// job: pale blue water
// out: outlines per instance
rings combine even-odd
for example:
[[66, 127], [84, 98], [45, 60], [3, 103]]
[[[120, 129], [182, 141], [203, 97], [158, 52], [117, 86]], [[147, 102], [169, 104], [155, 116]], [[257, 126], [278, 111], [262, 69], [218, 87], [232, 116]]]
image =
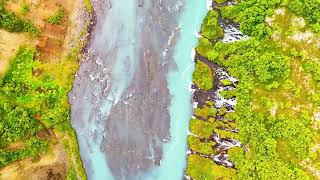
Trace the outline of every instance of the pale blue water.
[[[115, 180], [107, 164], [105, 154], [101, 148], [101, 146], [108, 137], [105, 137], [105, 123], [112, 107], [117, 103], [132, 80], [134, 72], [136, 68], [138, 55], [135, 53], [139, 47], [136, 43], [138, 42], [139, 32], [140, 15], [144, 14], [141, 8], [137, 10], [136, 0], [117, 0], [112, 2], [112, 8], [106, 12], [106, 17], [100, 25], [100, 28], [96, 34], [101, 34], [93, 39], [92, 51], [96, 52], [96, 63], [92, 63], [93, 59], [83, 62], [78, 73], [79, 77], [76, 78], [74, 88], [70, 94], [72, 106], [72, 112], [73, 126], [77, 132], [80, 149], [80, 152], [89, 180]], [[195, 34], [199, 31], [203, 19], [207, 11], [207, 0], [186, 0], [183, 6], [183, 11], [179, 17], [179, 26], [181, 30], [180, 36], [174, 49], [174, 61], [177, 66], [171, 67], [167, 76], [168, 87], [171, 97], [171, 106], [168, 108], [170, 112], [170, 141], [164, 144], [161, 166], [154, 166], [146, 172], [136, 177], [137, 179], [168, 180], [178, 180], [182, 179], [186, 162], [186, 145], [188, 126], [191, 115], [191, 93], [190, 91], [192, 74], [194, 67], [192, 52], [197, 43], [197, 38]], [[150, 3], [145, 0], [145, 11]]]

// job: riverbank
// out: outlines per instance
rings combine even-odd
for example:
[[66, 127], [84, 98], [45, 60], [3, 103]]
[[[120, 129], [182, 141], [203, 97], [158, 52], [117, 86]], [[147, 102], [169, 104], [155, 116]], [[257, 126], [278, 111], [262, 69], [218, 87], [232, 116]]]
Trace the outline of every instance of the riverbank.
[[[186, 179], [205, 179], [234, 178], [236, 173], [235, 166], [228, 158], [228, 150], [237, 147], [241, 147], [240, 142], [236, 140], [238, 131], [235, 125], [235, 121], [230, 118], [235, 109], [236, 101], [235, 95], [228, 97], [222, 96], [223, 92], [227, 92], [232, 91], [236, 88], [237, 80], [229, 75], [225, 68], [211, 61], [199, 53], [199, 45], [195, 50], [195, 54], [194, 59], [196, 66], [193, 76], [192, 93], [193, 114], [189, 126], [187, 158]], [[199, 37], [206, 38], [210, 43], [214, 44], [224, 39], [225, 31], [221, 17], [221, 13], [216, 2], [212, 1], [209, 8], [209, 11], [202, 25], [202, 29]]]
[[[30, 157], [18, 159], [0, 170], [0, 179], [23, 179], [56, 178], [86, 179], [86, 175], [83, 168], [79, 153], [77, 141], [75, 133], [70, 124], [70, 120], [68, 114], [70, 107], [67, 98], [67, 94], [70, 90], [73, 82], [73, 78], [79, 64], [80, 54], [81, 49], [86, 43], [91, 17], [88, 11], [88, 6], [83, 0], [69, 1], [54, 0], [49, 2], [31, 1], [18, 1], [6, 3], [6, 9], [12, 12], [18, 17], [26, 21], [30, 21], [35, 27], [39, 29], [39, 34], [30, 37], [27, 33], [8, 33], [11, 35], [6, 37], [8, 42], [17, 34], [27, 38], [20, 38], [13, 49], [18, 49], [22, 45], [28, 49], [35, 49], [35, 54], [34, 59], [38, 63], [32, 66], [31, 77], [35, 78], [31, 83], [37, 83], [43, 90], [43, 95], [49, 95], [50, 93], [46, 91], [46, 87], [41, 85], [42, 76], [53, 77], [53, 80], [47, 81], [53, 84], [61, 94], [58, 99], [53, 100], [51, 104], [54, 108], [52, 110], [43, 105], [41, 101], [37, 103], [42, 106], [42, 110], [38, 111], [36, 116], [30, 118], [35, 118], [41, 125], [45, 129], [33, 134], [35, 138], [46, 144], [47, 149]], [[56, 19], [53, 25], [47, 20], [55, 16], [58, 9], [63, 9], [63, 14], [60, 14], [60, 19]], [[10, 145], [1, 150], [10, 152], [21, 151], [18, 146], [12, 150], [8, 151], [8, 147], [13, 147]], [[37, 111], [37, 107], [28, 101], [24, 102], [29, 106], [33, 107], [33, 111]], [[45, 113], [50, 113], [52, 120], [51, 124], [46, 121], [48, 114]], [[25, 140], [24, 138], [16, 142], [23, 145]], [[9, 73], [13, 68], [4, 70], [4, 73]], [[37, 95], [37, 92], [29, 92], [33, 95]], [[15, 52], [13, 51], [9, 56], [14, 56]], [[27, 89], [27, 92], [32, 90]]]
[[[305, 11], [306, 2], [302, 2], [298, 5], [294, 2], [264, 4], [259, 2], [250, 1], [242, 2], [221, 1], [223, 5], [215, 2], [203, 25], [195, 60], [199, 67], [194, 74], [196, 80], [193, 86], [195, 111], [190, 124], [190, 131], [188, 139], [189, 150], [188, 163], [186, 174], [188, 179], [216, 179], [220, 178], [237, 179], [319, 179], [319, 137], [318, 120], [319, 102], [316, 98], [320, 94], [316, 88], [319, 82], [318, 44], [319, 36], [311, 22], [307, 26], [307, 18], [312, 17], [312, 13]], [[201, 81], [201, 75], [206, 80], [213, 73], [215, 82], [207, 83]], [[223, 28], [224, 35], [219, 36], [219, 28]], [[255, 15], [250, 12], [261, 12]], [[314, 8], [319, 6], [314, 4]]]

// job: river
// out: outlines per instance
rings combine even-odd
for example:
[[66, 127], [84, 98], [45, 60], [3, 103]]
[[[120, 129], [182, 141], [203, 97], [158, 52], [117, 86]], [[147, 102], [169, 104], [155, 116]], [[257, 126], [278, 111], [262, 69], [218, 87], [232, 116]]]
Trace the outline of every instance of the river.
[[207, 0], [187, 0], [183, 1], [167, 0], [94, 0], [94, 6], [96, 17], [96, 23], [87, 46], [85, 57], [76, 75], [73, 88], [69, 95], [71, 110], [72, 125], [76, 130], [81, 155], [87, 175], [90, 180], [101, 179], [150, 179], [169, 180], [182, 179], [186, 162], [186, 140], [189, 120], [191, 115], [191, 80], [193, 69], [193, 56], [192, 51], [197, 42], [197, 34], [207, 10]]

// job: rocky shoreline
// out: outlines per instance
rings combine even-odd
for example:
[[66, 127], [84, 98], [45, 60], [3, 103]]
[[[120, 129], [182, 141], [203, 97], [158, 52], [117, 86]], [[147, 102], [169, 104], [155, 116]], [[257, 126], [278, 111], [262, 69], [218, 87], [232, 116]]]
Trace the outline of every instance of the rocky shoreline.
[[[194, 83], [192, 85], [192, 104], [195, 112], [192, 118], [193, 119], [207, 123], [209, 120], [211, 125], [215, 127], [209, 138], [203, 138], [199, 137], [193, 132], [189, 132], [189, 136], [197, 137], [201, 143], [205, 143], [216, 144], [210, 147], [216, 152], [213, 154], [206, 154], [198, 152], [190, 146], [191, 141], [187, 150], [188, 156], [195, 154], [201, 157], [209, 159], [218, 165], [230, 168], [235, 168], [234, 164], [228, 160], [228, 149], [235, 147], [242, 147], [241, 143], [233, 137], [227, 137], [232, 133], [237, 133], [238, 131], [234, 124], [234, 120], [228, 120], [227, 114], [234, 112], [236, 104], [236, 97], [229, 98], [223, 97], [220, 93], [223, 91], [235, 90], [238, 82], [238, 80], [230, 76], [225, 68], [217, 64], [210, 61], [206, 58], [200, 55], [196, 50], [194, 58], [195, 64], [199, 61], [207, 65], [210, 69], [213, 75], [213, 88], [209, 90], [203, 90]], [[224, 35], [213, 40], [211, 39], [207, 39], [213, 44], [219, 41], [226, 43], [240, 40], [241, 39], [248, 38], [239, 31], [239, 26], [231, 22], [226, 22], [222, 19], [219, 7], [223, 6], [234, 5], [233, 1], [228, 1], [222, 4], [213, 1], [210, 10], [217, 11], [219, 26], [224, 30]], [[197, 115], [197, 111], [205, 110], [210, 107], [215, 108], [217, 112], [215, 116], [202, 117], [203, 114]], [[193, 178], [186, 173], [185, 179], [191, 179]], [[228, 81], [229, 85], [224, 85], [222, 81]], [[193, 129], [192, 124], [189, 128]], [[187, 167], [191, 169], [193, 167]], [[201, 31], [200, 33], [199, 32], [201, 38]]]

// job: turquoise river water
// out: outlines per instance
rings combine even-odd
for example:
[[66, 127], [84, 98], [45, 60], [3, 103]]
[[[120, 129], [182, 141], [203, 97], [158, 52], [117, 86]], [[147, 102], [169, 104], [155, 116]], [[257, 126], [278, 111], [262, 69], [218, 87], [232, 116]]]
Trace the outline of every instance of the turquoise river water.
[[193, 49], [196, 47], [198, 39], [197, 35], [200, 29], [203, 20], [207, 12], [207, 0], [187, 0], [179, 21], [179, 25], [181, 28], [181, 33], [174, 50], [174, 61], [177, 65], [176, 69], [171, 69], [167, 75], [168, 86], [171, 96], [170, 116], [171, 122], [170, 120], [171, 129], [170, 127], [171, 142], [164, 145], [164, 158], [161, 166], [153, 171], [153, 174], [149, 174], [146, 179], [161, 180], [178, 180], [182, 179], [185, 167], [186, 167], [186, 153], [187, 143], [186, 145], [187, 134], [192, 107], [191, 106], [191, 92], [190, 92], [192, 80], [192, 74], [194, 69], [193, 54]]
[[[137, 179], [158, 180], [179, 180], [183, 178], [186, 165], [186, 156], [188, 124], [192, 113], [191, 92], [192, 73], [194, 69], [193, 50], [197, 44], [197, 35], [207, 11], [207, 0], [143, 0], [103, 0], [102, 4], [95, 5], [102, 9], [108, 9], [97, 15], [97, 26], [88, 49], [88, 56], [81, 65], [76, 77], [72, 91], [69, 95], [72, 108], [72, 124], [76, 131], [78, 138], [81, 157], [89, 180]], [[171, 22], [170, 26], [161, 22]], [[153, 24], [156, 20], [160, 24]], [[174, 33], [177, 29], [179, 33]], [[154, 80], [157, 76], [159, 80]]]

